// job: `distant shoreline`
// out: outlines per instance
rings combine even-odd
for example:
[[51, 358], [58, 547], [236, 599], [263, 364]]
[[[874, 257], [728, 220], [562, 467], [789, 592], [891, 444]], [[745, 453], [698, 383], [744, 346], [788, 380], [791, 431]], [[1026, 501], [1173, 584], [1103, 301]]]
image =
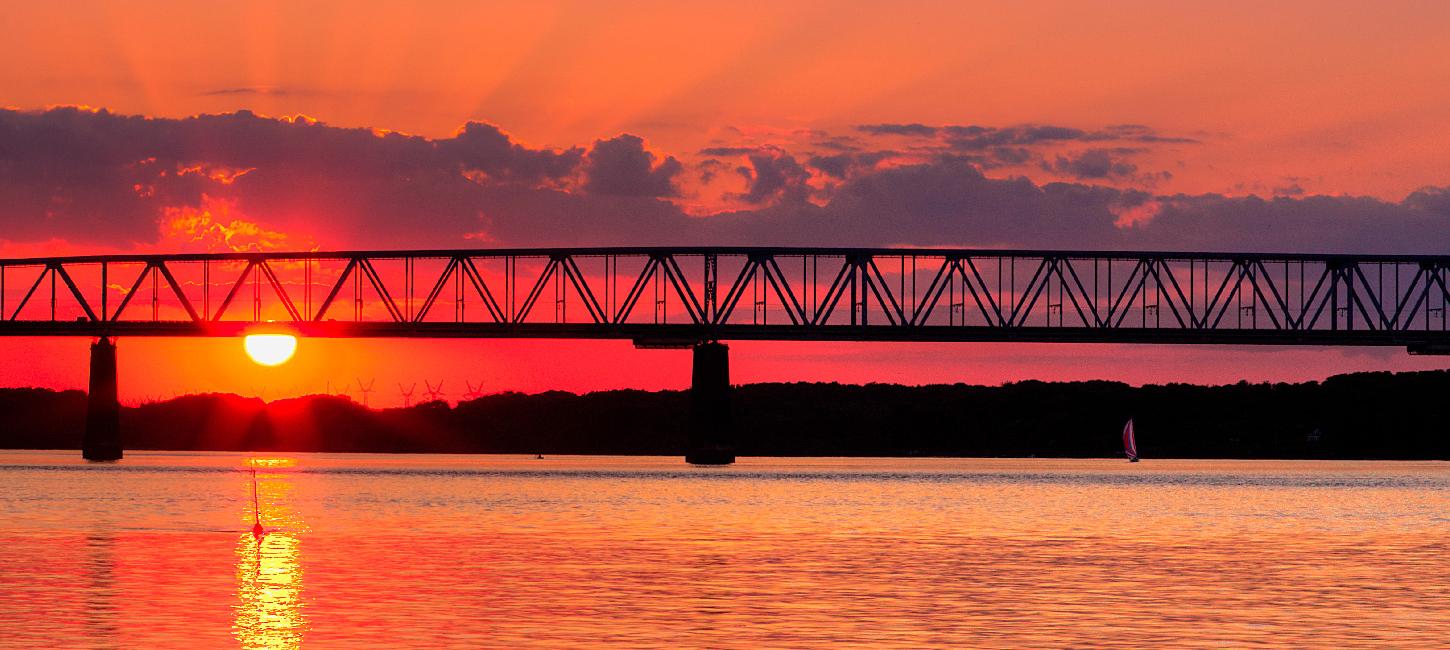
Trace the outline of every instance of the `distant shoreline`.
[[[927, 458], [1120, 458], [1119, 431], [1129, 416], [1135, 420], [1144, 458], [1229, 459], [1448, 460], [1450, 449], [1450, 371], [1342, 374], [1319, 382], [1206, 386], [1176, 384], [1135, 387], [1116, 382], [1019, 382], [1001, 386], [796, 383], [741, 385], [731, 395], [737, 455], [766, 457]], [[437, 401], [404, 408], [371, 409], [339, 396], [312, 396], [271, 401], [224, 394], [191, 395], [122, 409], [122, 436], [126, 449], [168, 451], [630, 455], [679, 456], [685, 448], [689, 403], [686, 391], [613, 390], [579, 395], [555, 391], [534, 394], [502, 393], [450, 405]], [[0, 413], [6, 413], [0, 449], [79, 449], [87, 396], [83, 392], [28, 388], [0, 388]]]
[[[127, 454], [188, 456], [193, 455], [220, 456], [271, 453], [282, 455], [389, 456], [453, 456], [464, 458], [514, 459], [524, 463], [535, 460], [534, 454], [507, 452], [357, 452], [218, 450], [128, 449]], [[978, 456], [739, 456], [736, 461], [752, 459], [846, 461], [1000, 461], [1034, 460], [1047, 461], [1098, 461], [1120, 463], [1125, 460], [1121, 457], [1058, 457], [1032, 456], [1021, 457], [997, 456], [988, 457]], [[1308, 458], [1190, 458], [1165, 457], [1146, 459], [1137, 466], [1144, 467], [1156, 462], [1295, 463], [1382, 463], [1450, 466], [1450, 459]], [[560, 454], [545, 455], [545, 460], [621, 458], [678, 459], [679, 454]], [[0, 453], [75, 454], [79, 460], [79, 448], [63, 449], [0, 448]], [[108, 462], [86, 463], [86, 466], [104, 466]], [[701, 466], [707, 468], [732, 466]]]

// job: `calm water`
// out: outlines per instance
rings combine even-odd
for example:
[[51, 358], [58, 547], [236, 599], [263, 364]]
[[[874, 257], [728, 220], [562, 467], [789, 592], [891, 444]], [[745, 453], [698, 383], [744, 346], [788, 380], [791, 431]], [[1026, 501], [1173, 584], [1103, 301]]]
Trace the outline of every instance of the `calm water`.
[[730, 468], [690, 468], [676, 459], [343, 455], [304, 454], [259, 459], [259, 491], [266, 534], [258, 544], [251, 535], [251, 486], [242, 455], [133, 453], [116, 465], [83, 465], [76, 453], [0, 452], [0, 645], [8, 647], [560, 647], [613, 644], [626, 647], [1043, 646], [1352, 646], [1445, 647], [1450, 636], [1450, 463], [1165, 461], [747, 459]]

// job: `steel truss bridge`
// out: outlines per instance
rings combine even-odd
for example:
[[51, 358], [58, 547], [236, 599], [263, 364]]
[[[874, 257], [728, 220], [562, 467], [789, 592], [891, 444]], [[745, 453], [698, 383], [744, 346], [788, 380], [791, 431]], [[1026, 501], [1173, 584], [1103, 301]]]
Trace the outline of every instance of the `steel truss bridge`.
[[981, 341], [1401, 346], [1422, 353], [1450, 352], [1446, 313], [1450, 256], [749, 247], [638, 247], [81, 256], [0, 260], [0, 336], [231, 336], [271, 328], [324, 337], [504, 337], [630, 339], [643, 346], [680, 346], [719, 340]]

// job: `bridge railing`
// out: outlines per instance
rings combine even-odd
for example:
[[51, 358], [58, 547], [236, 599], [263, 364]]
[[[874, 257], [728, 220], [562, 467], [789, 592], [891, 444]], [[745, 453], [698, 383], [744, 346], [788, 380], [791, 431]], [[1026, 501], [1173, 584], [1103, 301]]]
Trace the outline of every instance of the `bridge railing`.
[[346, 336], [544, 336], [735, 338], [824, 338], [902, 340], [1107, 340], [1209, 342], [1313, 342], [1411, 345], [1446, 341], [1450, 257], [1268, 254], [897, 249], [745, 248], [684, 247], [390, 251], [102, 256], [0, 260], [0, 334], [85, 334], [228, 335], [261, 324]]

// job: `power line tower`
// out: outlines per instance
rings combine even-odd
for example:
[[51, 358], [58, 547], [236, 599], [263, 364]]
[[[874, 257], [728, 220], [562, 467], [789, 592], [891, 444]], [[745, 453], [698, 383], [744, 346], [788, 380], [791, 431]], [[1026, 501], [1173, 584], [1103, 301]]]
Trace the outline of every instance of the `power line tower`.
[[408, 389], [404, 390], [402, 383], [397, 384], [404, 403], [404, 407], [411, 407], [412, 405], [413, 396], [416, 390], [416, 381]]
[[441, 379], [436, 386], [432, 384], [425, 379], [424, 381], [426, 389], [425, 390], [429, 401], [442, 401], [444, 395], [442, 390], [443, 382]]
[[374, 377], [368, 384], [364, 385], [359, 378], [356, 378], [362, 397], [362, 403], [365, 408], [369, 406], [370, 399], [370, 395], [374, 388], [376, 380]]
[[480, 381], [476, 387], [469, 381], [465, 380], [465, 383], [468, 389], [464, 394], [464, 400], [474, 400], [478, 399], [482, 396], [481, 392], [484, 386], [484, 382]]

